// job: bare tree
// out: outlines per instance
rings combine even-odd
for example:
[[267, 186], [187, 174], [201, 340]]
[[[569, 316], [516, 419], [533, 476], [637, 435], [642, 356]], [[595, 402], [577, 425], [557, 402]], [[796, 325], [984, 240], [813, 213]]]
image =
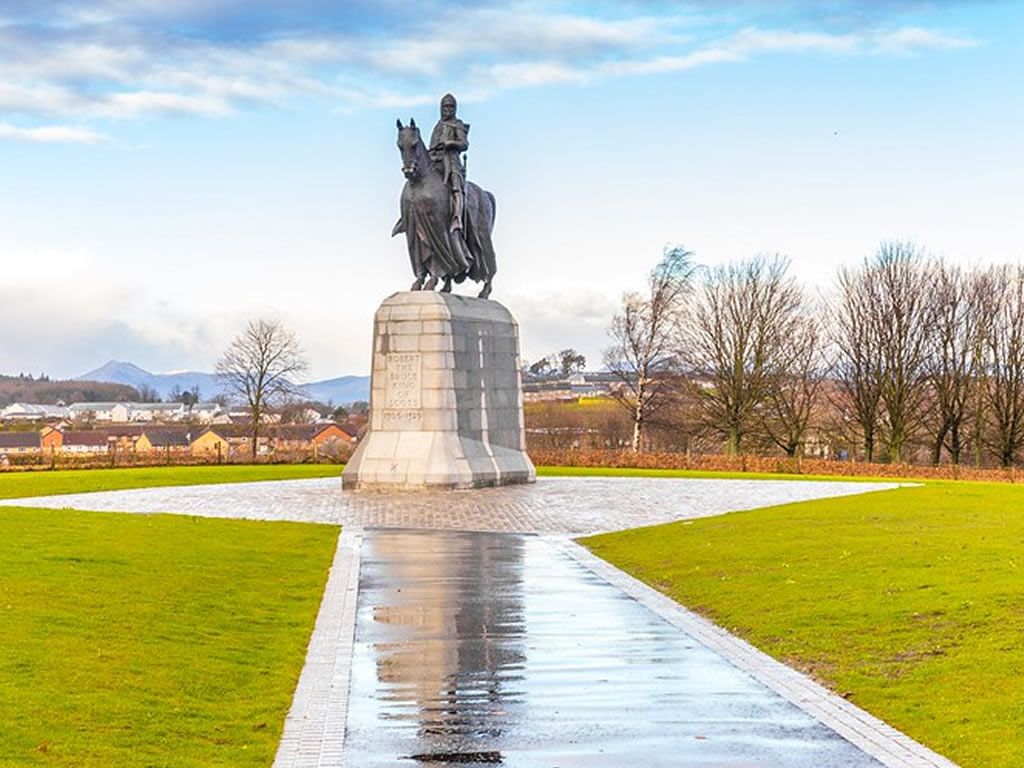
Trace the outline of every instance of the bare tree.
[[862, 434], [866, 461], [874, 460], [879, 435], [884, 437], [889, 458], [900, 462], [906, 444], [920, 424], [926, 391], [924, 366], [933, 311], [929, 298], [932, 280], [932, 265], [913, 244], [892, 242], [882, 244], [876, 253], [855, 270], [841, 268], [838, 277], [838, 295], [830, 311], [833, 341], [837, 349], [837, 376]]
[[998, 267], [991, 270], [985, 284], [982, 312], [987, 321], [984, 331], [984, 355], [982, 366], [985, 379], [985, 402], [991, 425], [991, 434], [987, 442], [1004, 467], [1012, 466], [1024, 444], [1024, 266]]
[[761, 423], [758, 414], [774, 384], [787, 368], [784, 340], [793, 336], [803, 299], [801, 291], [788, 274], [788, 261], [780, 256], [759, 256], [752, 259], [712, 269], [707, 272], [695, 303], [685, 353], [692, 371], [699, 378], [703, 415], [707, 426], [724, 437], [728, 454], [739, 454], [745, 437]]
[[781, 364], [777, 373], [769, 382], [762, 420], [765, 431], [771, 440], [792, 459], [804, 443], [806, 434], [819, 399], [827, 371], [827, 367], [822, 348], [819, 321], [808, 313], [794, 318], [787, 334], [779, 339]]
[[574, 349], [568, 348], [560, 351], [557, 355], [560, 372], [563, 376], [569, 376], [575, 373], [581, 372], [585, 369], [586, 363], [586, 357]]
[[934, 319], [928, 341], [924, 370], [929, 386], [930, 406], [926, 420], [930, 427], [932, 464], [939, 465], [943, 448], [948, 450], [952, 464], [960, 464], [966, 436], [964, 432], [978, 375], [982, 321], [981, 308], [987, 281], [975, 274], [966, 274], [958, 267], [941, 263], [936, 266], [931, 294], [934, 311]]
[[159, 393], [155, 388], [148, 384], [143, 384], [138, 387], [140, 402], [147, 403], [158, 403], [162, 401]]
[[934, 307], [930, 300], [933, 266], [916, 246], [908, 243], [890, 242], [880, 246], [869, 269], [869, 290], [876, 291], [877, 299], [872, 305], [880, 313], [874, 325], [879, 335], [879, 351], [881, 355], [881, 398], [885, 418], [883, 423], [890, 461], [898, 462], [903, 459], [903, 449], [920, 424], [926, 392], [924, 370], [929, 332], [933, 321]]
[[622, 384], [616, 391], [616, 399], [630, 411], [632, 418], [632, 451], [639, 451], [642, 446], [644, 425], [671, 399], [673, 374], [677, 368], [676, 343], [685, 298], [689, 290], [694, 267], [691, 253], [679, 246], [666, 249], [662, 259], [649, 275], [647, 296], [631, 292], [623, 295], [622, 309], [613, 319], [608, 332], [614, 344], [606, 350], [604, 355], [606, 367], [620, 378]]
[[835, 374], [844, 402], [836, 403], [840, 412], [845, 412], [848, 407], [860, 432], [865, 461], [872, 462], [876, 452], [881, 405], [881, 357], [878, 347], [878, 332], [875, 326], [879, 321], [880, 311], [874, 305], [878, 298], [871, 289], [867, 266], [856, 270], [841, 266], [838, 273], [835, 295], [828, 312], [828, 326], [836, 354]]
[[295, 379], [306, 371], [308, 364], [296, 335], [279, 321], [259, 319], [248, 323], [244, 331], [232, 341], [216, 365], [216, 371], [224, 391], [244, 401], [249, 406], [251, 417], [251, 450], [253, 459], [257, 457], [259, 435], [263, 419], [269, 407], [296, 394]]
[[175, 385], [168, 391], [167, 401], [172, 403], [179, 402], [190, 408], [193, 405], [200, 402], [200, 390], [197, 384], [188, 390], [182, 390], [179, 385]]
[[544, 357], [528, 366], [527, 370], [529, 375], [534, 378], [541, 379], [549, 377], [552, 371], [552, 363], [550, 357]]

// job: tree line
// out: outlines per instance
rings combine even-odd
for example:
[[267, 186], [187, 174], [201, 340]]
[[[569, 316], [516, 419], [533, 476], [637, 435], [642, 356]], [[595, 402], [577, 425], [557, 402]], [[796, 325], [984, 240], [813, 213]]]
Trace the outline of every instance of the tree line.
[[794, 457], [822, 435], [864, 461], [907, 461], [926, 456], [932, 462], [1015, 465], [1024, 449], [1024, 266], [1006, 265], [962, 268], [907, 242], [885, 242], [855, 266], [841, 266], [830, 289], [815, 297], [795, 280], [785, 256], [762, 255], [716, 267], [700, 267], [683, 247], [669, 248], [649, 275], [645, 292], [626, 293], [608, 331], [613, 344], [605, 352], [605, 364], [621, 381], [615, 396], [632, 418], [632, 450], [647, 448], [649, 429], [697, 432], [729, 454], [776, 449]]

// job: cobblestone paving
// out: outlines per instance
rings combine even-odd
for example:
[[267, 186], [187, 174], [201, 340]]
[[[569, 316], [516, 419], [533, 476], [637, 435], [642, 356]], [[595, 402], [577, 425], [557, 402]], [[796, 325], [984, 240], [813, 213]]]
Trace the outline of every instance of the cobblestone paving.
[[626, 529], [683, 519], [695, 518], [800, 501], [896, 488], [894, 483], [635, 478], [540, 478], [536, 484], [474, 491], [389, 494], [341, 492], [339, 478], [129, 490], [2, 501], [7, 505], [146, 513], [164, 512], [203, 516], [333, 523], [369, 528], [373, 527], [579, 534]]

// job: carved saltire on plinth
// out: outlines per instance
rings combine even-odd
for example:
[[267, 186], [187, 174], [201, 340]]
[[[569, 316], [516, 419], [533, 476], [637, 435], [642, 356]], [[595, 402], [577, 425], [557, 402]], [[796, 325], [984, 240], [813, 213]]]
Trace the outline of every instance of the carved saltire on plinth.
[[369, 429], [342, 474], [344, 489], [400, 488], [467, 488], [533, 482], [537, 474], [526, 453], [517, 323], [505, 307], [495, 301], [422, 291], [395, 294], [384, 301], [375, 316]]

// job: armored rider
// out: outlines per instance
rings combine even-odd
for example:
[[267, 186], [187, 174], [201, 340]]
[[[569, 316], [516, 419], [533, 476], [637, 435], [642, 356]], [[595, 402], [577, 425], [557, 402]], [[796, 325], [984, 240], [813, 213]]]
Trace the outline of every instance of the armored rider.
[[440, 104], [440, 119], [434, 128], [429, 147], [429, 152], [433, 161], [443, 172], [444, 181], [451, 193], [451, 231], [462, 230], [464, 217], [465, 183], [465, 170], [462, 155], [468, 148], [468, 136], [470, 125], [456, 118], [457, 103], [455, 97], [449, 93], [442, 98]]

